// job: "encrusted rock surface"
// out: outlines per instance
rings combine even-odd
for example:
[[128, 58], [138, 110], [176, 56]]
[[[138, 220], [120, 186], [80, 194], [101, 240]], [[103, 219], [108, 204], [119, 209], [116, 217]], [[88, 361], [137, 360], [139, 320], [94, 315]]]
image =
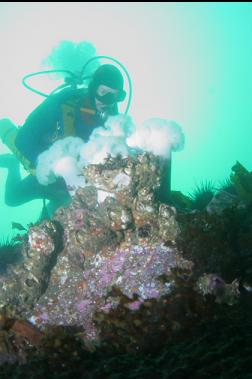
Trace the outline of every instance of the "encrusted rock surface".
[[54, 266], [57, 253], [57, 249], [59, 249], [59, 237], [60, 233], [58, 225], [51, 221], [44, 221], [39, 225], [30, 227], [26, 240], [23, 244], [20, 253], [22, 256], [18, 265], [10, 265], [8, 269], [7, 274], [0, 277], [0, 301], [1, 307], [9, 304], [20, 309], [33, 306], [47, 287], [49, 282], [50, 272], [51, 268]]
[[85, 343], [86, 348], [92, 350], [98, 345], [106, 344], [128, 350], [149, 348], [160, 337], [171, 338], [179, 332], [198, 322], [203, 317], [208, 317], [210, 302], [205, 301], [206, 295], [212, 295], [219, 303], [234, 304], [239, 294], [237, 282], [227, 286], [223, 279], [197, 271], [196, 277], [194, 271], [194, 262], [184, 256], [176, 241], [180, 231], [175, 207], [159, 202], [158, 195], [164, 164], [162, 159], [148, 153], [144, 153], [135, 157], [121, 158], [108, 158], [103, 165], [90, 165], [82, 170], [88, 186], [77, 190], [70, 206], [58, 210], [51, 221], [45, 221], [30, 228], [25, 242], [22, 247], [22, 263], [11, 266], [7, 274], [1, 277], [0, 304], [4, 310], [10, 302], [18, 316], [26, 319], [42, 332], [53, 326], [58, 325], [71, 328]]

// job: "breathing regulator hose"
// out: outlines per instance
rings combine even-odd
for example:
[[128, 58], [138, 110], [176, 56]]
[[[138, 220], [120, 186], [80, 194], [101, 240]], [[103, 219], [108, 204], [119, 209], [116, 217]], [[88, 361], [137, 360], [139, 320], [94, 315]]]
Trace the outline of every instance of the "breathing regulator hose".
[[[86, 68], [89, 64], [95, 60], [100, 59], [107, 59], [112, 61], [119, 65], [124, 72], [127, 78], [129, 90], [129, 94], [126, 107], [124, 113], [124, 115], [128, 113], [132, 98], [132, 84], [130, 76], [126, 68], [121, 62], [114, 58], [104, 55], [100, 56], [96, 56], [91, 58], [86, 62], [81, 71], [79, 75], [77, 75], [72, 72], [68, 70], [50, 70], [40, 71], [24, 76], [22, 80], [22, 84], [29, 90], [35, 93], [44, 97], [49, 97], [57, 92], [62, 90], [67, 87], [77, 88], [78, 85], [82, 85], [84, 81], [91, 78], [91, 76], [85, 76], [85, 72]], [[47, 94], [37, 90], [33, 87], [26, 83], [29, 78], [41, 75], [47, 75], [53, 73], [66, 73], [68, 76], [65, 77], [65, 82], [61, 85], [56, 88], [49, 94]]]

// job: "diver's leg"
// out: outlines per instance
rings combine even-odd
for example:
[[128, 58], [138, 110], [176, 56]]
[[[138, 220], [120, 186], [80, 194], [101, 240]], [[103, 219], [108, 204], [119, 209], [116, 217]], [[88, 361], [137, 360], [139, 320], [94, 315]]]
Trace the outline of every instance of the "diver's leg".
[[[16, 198], [21, 180], [19, 161], [13, 154], [4, 154], [0, 155], [0, 168], [7, 168], [8, 170], [5, 186], [5, 200], [6, 204], [10, 206], [15, 206], [16, 201], [15, 197]], [[15, 199], [13, 205], [12, 204], [12, 199]]]
[[47, 205], [47, 209], [50, 216], [52, 216], [56, 210], [60, 207], [65, 207], [69, 205], [72, 199], [68, 191], [65, 183], [63, 179], [62, 178], [58, 178], [56, 182], [44, 187], [44, 189], [46, 197], [49, 201]]
[[0, 168], [7, 168], [8, 170], [5, 187], [5, 202], [7, 206], [13, 207], [18, 206], [33, 200], [38, 199], [44, 199], [44, 186], [40, 185], [37, 180], [35, 176], [29, 175], [22, 179], [20, 172], [20, 163], [18, 159], [12, 154], [4, 154], [0, 156]]
[[18, 206], [36, 199], [47, 199], [51, 202], [47, 205], [50, 217], [60, 206], [65, 206], [69, 205], [71, 198], [65, 184], [64, 180], [60, 178], [54, 183], [45, 186], [40, 184], [35, 176], [29, 175], [23, 179], [21, 178], [19, 166], [19, 162], [15, 156], [11, 154], [0, 155], [0, 167], [8, 168], [8, 171], [5, 188], [5, 204], [12, 207]]
[[[4, 119], [0, 119], [0, 138], [5, 145], [6, 141], [10, 142], [9, 141], [9, 138], [11, 134], [15, 131], [17, 131], [17, 127], [15, 125], [11, 120], [7, 118], [2, 118]], [[8, 146], [8, 143], [7, 144]]]
[[13, 187], [15, 181], [9, 180], [8, 185], [8, 191], [6, 191], [5, 199], [7, 206], [18, 206], [36, 199], [48, 199], [50, 202], [48, 206], [48, 211], [51, 216], [58, 207], [67, 205], [71, 202], [71, 197], [61, 182], [57, 182], [46, 186], [39, 184], [35, 176], [29, 175], [23, 179], [17, 184]]
[[7, 206], [13, 207], [18, 206], [35, 199], [39, 198], [43, 198], [43, 193], [37, 182], [36, 178], [31, 175], [27, 176], [26, 178], [22, 179], [20, 173], [20, 163], [18, 159], [12, 154], [4, 154], [0, 156], [0, 168], [7, 168], [8, 170], [5, 186], [5, 202]]
[[36, 199], [40, 199], [44, 198], [44, 194], [41, 187], [43, 187], [38, 183], [36, 178], [32, 175], [29, 175], [21, 180], [20, 173], [19, 174], [19, 182], [17, 174], [14, 170], [9, 170], [6, 181], [5, 200], [6, 204], [13, 207], [21, 205]]

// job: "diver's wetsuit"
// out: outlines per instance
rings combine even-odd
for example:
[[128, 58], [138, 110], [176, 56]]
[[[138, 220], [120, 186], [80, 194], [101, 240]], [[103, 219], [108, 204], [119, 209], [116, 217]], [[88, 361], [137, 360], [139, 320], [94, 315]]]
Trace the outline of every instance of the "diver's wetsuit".
[[[50, 96], [29, 115], [24, 124], [18, 132], [15, 142], [17, 149], [31, 162], [31, 166], [35, 168], [38, 155], [49, 148], [56, 140], [66, 137], [66, 118], [69, 117], [72, 121], [73, 129], [70, 135], [79, 137], [85, 142], [87, 142], [93, 130], [97, 127], [103, 125], [104, 121], [100, 119], [97, 115], [81, 110], [90, 109], [94, 109], [94, 105], [86, 91], [79, 90], [66, 90], [61, 93]], [[11, 166], [1, 164], [1, 156], [0, 158], [0, 166], [9, 168], [6, 184], [5, 199], [6, 204], [10, 206], [17, 206], [36, 199], [46, 199], [50, 200], [51, 206], [51, 213], [61, 205], [69, 204], [71, 198], [63, 178], [58, 178], [56, 182], [45, 186], [40, 184], [34, 175], [29, 175], [21, 180], [18, 161], [13, 159]], [[70, 104], [70, 108], [62, 109], [63, 104]], [[118, 113], [117, 106], [113, 111], [114, 115]]]

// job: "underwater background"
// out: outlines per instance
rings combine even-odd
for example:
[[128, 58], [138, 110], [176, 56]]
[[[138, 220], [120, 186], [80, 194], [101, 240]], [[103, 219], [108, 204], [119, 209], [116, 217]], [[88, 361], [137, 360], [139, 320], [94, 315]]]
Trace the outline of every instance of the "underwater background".
[[[115, 58], [124, 64], [130, 75], [133, 87], [132, 100], [129, 113], [137, 124], [151, 117], [158, 117], [176, 121], [181, 126], [185, 136], [185, 146], [183, 151], [173, 153], [171, 188], [190, 195], [201, 182], [210, 181], [217, 186], [229, 177], [233, 165], [238, 161], [250, 171], [252, 167], [251, 155], [252, 125], [251, 97], [252, 81], [251, 67], [252, 63], [252, 3], [194, 3], [158, 2], [132, 3], [128, 2], [82, 3], [51, 3], [1, 2], [0, 7], [0, 44], [1, 48], [0, 77], [0, 94], [1, 98], [0, 117], [8, 117], [18, 125], [22, 125], [26, 117], [44, 98], [26, 89], [22, 84], [22, 79], [25, 75], [44, 69], [43, 61], [60, 41], [66, 40], [75, 42], [88, 41], [96, 47], [97, 55], [107, 55]], [[4, 206], [4, 185], [6, 177], [6, 169], [0, 169], [0, 237], [12, 236], [11, 222], [17, 222], [25, 225], [37, 219], [42, 207], [42, 201], [38, 200], [15, 208]], [[37, 89], [55, 88], [58, 84], [43, 76], [31, 82]], [[0, 152], [7, 152], [7, 149], [1, 142]]]
[[[136, 226], [129, 232], [140, 244], [149, 243], [154, 261], [145, 267], [139, 251], [134, 250], [133, 278], [143, 275], [149, 285], [149, 274], [160, 274], [159, 269], [164, 270], [168, 260], [172, 267], [171, 251], [179, 264], [172, 274], [174, 291], [165, 298], [155, 298], [155, 291], [139, 310], [125, 307], [128, 299], [124, 292], [111, 293], [111, 298], [119, 296], [122, 302], [115, 311], [96, 319], [105, 337], [105, 345], [95, 351], [83, 350], [83, 346], [54, 321], [62, 318], [84, 317], [88, 309], [85, 282], [75, 282], [84, 259], [86, 274], [90, 283], [96, 282], [96, 292], [108, 290], [115, 273], [122, 281], [122, 291], [132, 286], [138, 295], [138, 287], [131, 278], [127, 283], [128, 270], [122, 267], [121, 255], [126, 256], [125, 251], [118, 250], [114, 260], [102, 255], [111, 236], [100, 228], [101, 217], [92, 207], [93, 193], [83, 190], [83, 199], [88, 199], [86, 208], [80, 196], [72, 207], [58, 213], [54, 221], [31, 227], [22, 244], [16, 247], [7, 244], [0, 267], [0, 378], [65, 378], [75, 376], [79, 378], [102, 378], [231, 379], [252, 379], [251, 353], [252, 349], [252, 268], [252, 195], [251, 127], [252, 121], [250, 98], [252, 83], [252, 3], [192, 3], [160, 2], [50, 3], [2, 2], [0, 6], [0, 38], [1, 52], [0, 71], [1, 95], [0, 118], [8, 117], [21, 126], [26, 117], [44, 98], [22, 86], [22, 80], [25, 75], [46, 69], [46, 59], [63, 40], [69, 46], [87, 41], [95, 48], [96, 54], [110, 56], [120, 61], [129, 72], [133, 87], [132, 100], [129, 113], [137, 125], [150, 118], [155, 117], [175, 121], [182, 128], [185, 138], [184, 149], [172, 154], [171, 189], [190, 196], [199, 189], [209, 185], [220, 188], [230, 176], [233, 167], [238, 171], [232, 186], [214, 196], [210, 204], [192, 208], [178, 204], [176, 217], [174, 210], [164, 207], [149, 216], [133, 209]], [[4, 202], [5, 169], [0, 168], [0, 242], [20, 231], [12, 228], [12, 222], [19, 228], [37, 220], [42, 209], [42, 199], [17, 207], [7, 207]], [[39, 332], [29, 328], [25, 320], [50, 321], [53, 326], [41, 348], [37, 350], [29, 345], [29, 358], [24, 366], [16, 364], [25, 360], [24, 349], [29, 338], [36, 344], [40, 338]], [[38, 90], [49, 92], [62, 83], [62, 79], [42, 76], [28, 82]], [[141, 179], [142, 186], [152, 191], [157, 178], [145, 174]], [[97, 254], [94, 260], [81, 254], [90, 245]], [[157, 286], [163, 290], [168, 282], [165, 275], [161, 275]], [[39, 292], [50, 276], [48, 290], [36, 301]], [[166, 250], [153, 245], [153, 238], [165, 242]], [[4, 277], [6, 267], [13, 257], [14, 264], [8, 272], [9, 277]], [[131, 348], [135, 343], [146, 348], [138, 352]], [[48, 269], [56, 258], [55, 253], [60, 254], [53, 270]], [[96, 222], [83, 225], [83, 216]], [[62, 233], [68, 248], [62, 252]], [[104, 167], [104, 174], [99, 173], [99, 180], [105, 178], [108, 167]], [[7, 147], [0, 143], [0, 153], [8, 152]], [[97, 264], [100, 252], [103, 259], [104, 266]], [[56, 299], [52, 308], [47, 296]], [[111, 240], [117, 246], [123, 246], [123, 242]], [[104, 281], [102, 286], [97, 278], [99, 273]], [[129, 195], [124, 201], [135, 204]], [[115, 214], [124, 208], [118, 203]], [[147, 290], [141, 278], [141, 290]], [[20, 258], [23, 253], [25, 257], [24, 266]], [[142, 202], [140, 186], [138, 202]], [[240, 170], [243, 165], [250, 173]], [[125, 112], [124, 102], [119, 110]], [[30, 303], [37, 306], [30, 311]], [[85, 239], [85, 230], [91, 241]], [[97, 233], [94, 241], [91, 231]]]

